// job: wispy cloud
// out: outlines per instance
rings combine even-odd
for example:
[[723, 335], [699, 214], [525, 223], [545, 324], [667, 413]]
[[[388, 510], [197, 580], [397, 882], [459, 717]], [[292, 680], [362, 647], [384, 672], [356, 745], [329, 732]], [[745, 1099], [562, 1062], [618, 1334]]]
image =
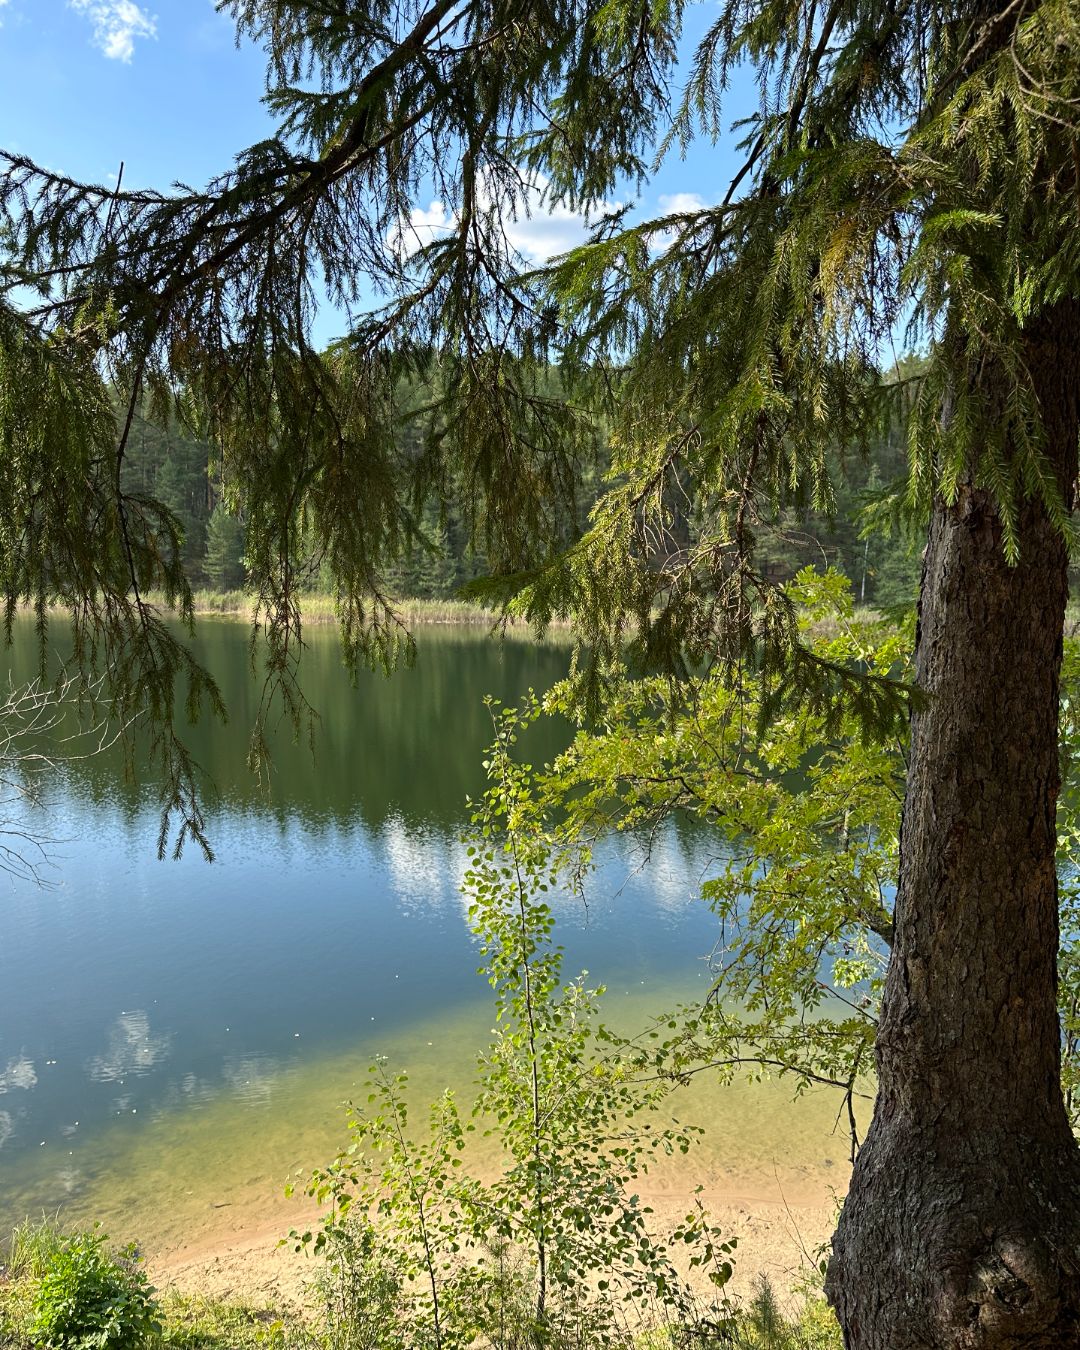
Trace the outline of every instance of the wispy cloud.
[[127, 63], [132, 59], [136, 39], [157, 37], [156, 19], [133, 0], [68, 0], [70, 8], [87, 18], [92, 25], [94, 42], [107, 58]]

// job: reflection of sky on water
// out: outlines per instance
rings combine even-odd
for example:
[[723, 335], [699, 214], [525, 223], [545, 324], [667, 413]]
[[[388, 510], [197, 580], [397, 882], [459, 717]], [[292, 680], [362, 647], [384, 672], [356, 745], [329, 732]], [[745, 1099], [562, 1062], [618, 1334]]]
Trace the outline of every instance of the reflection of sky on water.
[[[644, 841], [620, 833], [595, 846], [596, 872], [584, 878], [583, 897], [568, 887], [547, 897], [556, 913], [566, 920], [587, 924], [595, 905], [605, 915], [618, 905], [625, 893], [630, 892], [630, 903], [648, 903], [656, 909], [659, 922], [665, 914], [677, 924], [684, 919], [689, 906], [699, 904], [701, 876], [713, 858], [707, 853], [688, 852], [674, 829], [661, 829], [654, 840]], [[462, 890], [470, 862], [464, 839], [393, 814], [387, 818], [374, 844], [375, 866], [383, 866], [388, 874], [389, 891], [404, 912], [458, 907], [464, 920], [470, 901]]]
[[246, 1102], [252, 1104], [265, 1104], [270, 1101], [276, 1085], [280, 1080], [282, 1061], [272, 1056], [255, 1054], [250, 1054], [234, 1058], [226, 1058], [222, 1071], [223, 1079], [231, 1091]]
[[466, 845], [459, 839], [420, 825], [411, 826], [398, 812], [388, 817], [379, 834], [377, 842], [395, 899], [406, 913], [414, 907], [432, 908], [444, 904], [449, 895], [458, 896], [469, 864]]
[[[87, 819], [72, 837], [62, 883], [48, 892], [21, 887], [4, 899], [6, 977], [0, 992], [0, 1168], [24, 1149], [64, 1145], [100, 1130], [203, 1105], [227, 1093], [257, 1108], [272, 1101], [275, 1081], [293, 1063], [454, 1009], [483, 994], [460, 887], [469, 862], [460, 834], [394, 814], [375, 832], [361, 824], [312, 838], [297, 821], [268, 841], [252, 818], [226, 819], [218, 828], [221, 861], [210, 867], [194, 856], [176, 865], [155, 862], [149, 818], [139, 853], [90, 843]], [[604, 980], [634, 984], [694, 966], [711, 945], [714, 924], [694, 900], [702, 859], [672, 832], [659, 835], [643, 868], [639, 843], [620, 837], [597, 849], [597, 871], [586, 879], [585, 902], [568, 891], [554, 900], [568, 976], [585, 967]], [[92, 813], [95, 838], [116, 828], [96, 807]], [[68, 799], [68, 824], [78, 824], [79, 807]], [[42, 953], [47, 953], [48, 979], [40, 978]]]

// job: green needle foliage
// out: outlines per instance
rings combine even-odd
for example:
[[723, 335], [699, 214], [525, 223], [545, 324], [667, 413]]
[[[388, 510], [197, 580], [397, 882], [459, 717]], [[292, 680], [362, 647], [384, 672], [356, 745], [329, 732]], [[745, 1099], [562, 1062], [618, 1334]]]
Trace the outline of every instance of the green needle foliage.
[[[220, 0], [219, 7], [267, 53], [267, 102], [278, 128], [207, 185], [160, 192], [80, 184], [9, 151], [0, 160], [0, 572], [9, 620], [20, 603], [36, 607], [43, 648], [51, 603], [72, 614], [78, 660], [111, 676], [118, 717], [147, 713], [168, 819], [206, 845], [193, 765], [175, 729], [180, 711], [221, 713], [216, 689], [145, 595], [154, 588], [182, 619], [191, 612], [176, 514], [125, 484], [124, 461], [136, 417], [179, 423], [212, 446], [225, 507], [246, 522], [245, 563], [256, 594], [266, 682], [252, 747], [260, 762], [268, 703], [279, 697], [297, 729], [310, 715], [296, 677], [302, 645], [300, 578], [313, 565], [335, 586], [347, 660], [388, 665], [412, 652], [386, 582], [432, 503], [455, 501], [492, 578], [482, 594], [543, 625], [569, 614], [583, 639], [578, 696], [595, 710], [627, 655], [680, 680], [705, 663], [771, 687], [776, 706], [845, 704], [871, 735], [891, 737], [907, 709], [903, 687], [867, 683], [806, 652], [790, 605], [754, 561], [761, 524], [792, 505], [834, 512], [836, 455], [857, 454], [909, 409], [909, 473], [894, 501], [907, 520], [923, 519], [936, 489], [951, 501], [965, 476], [993, 491], [1012, 558], [1020, 500], [1038, 496], [1067, 531], [1066, 509], [1044, 456], [1042, 419], [1022, 350], [1037, 315], [1077, 289], [1077, 0], [1042, 0], [985, 14], [973, 2], [725, 0], [692, 59], [683, 95], [672, 94], [684, 7], [668, 0], [364, 0]], [[715, 205], [638, 223], [610, 204], [680, 144], [722, 136], [726, 87], [745, 74], [757, 79], [758, 103], [740, 129], [746, 157]], [[527, 269], [507, 238], [508, 221], [559, 204], [587, 214], [593, 239], [548, 268]], [[573, 486], [600, 424], [609, 435], [610, 478], [578, 541]], [[346, 336], [327, 353], [311, 349], [310, 322], [324, 291], [350, 315]], [[928, 359], [911, 381], [882, 379], [893, 337], [907, 322]], [[418, 238], [411, 212], [421, 192], [446, 203], [446, 230]], [[394, 426], [406, 414], [419, 430], [405, 453]], [[430, 388], [419, 409], [402, 389]]]

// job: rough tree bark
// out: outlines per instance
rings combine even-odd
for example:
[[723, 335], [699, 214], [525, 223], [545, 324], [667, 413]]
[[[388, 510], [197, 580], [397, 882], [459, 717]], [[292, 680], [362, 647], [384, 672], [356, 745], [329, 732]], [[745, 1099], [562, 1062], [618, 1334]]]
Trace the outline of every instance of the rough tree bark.
[[[1057, 722], [1067, 571], [1066, 546], [1038, 502], [1022, 509], [1020, 563], [1010, 568], [1003, 556], [1000, 521], [990, 494], [968, 483], [952, 507], [939, 500], [933, 512], [921, 583], [915, 670], [929, 701], [913, 717], [910, 775], [902, 826], [895, 935], [877, 1044], [878, 1093], [873, 1122], [861, 1149], [836, 1237], [826, 1285], [851, 1350], [1080, 1346], [1080, 1154], [1067, 1122], [1059, 1081], [1060, 1037], [1056, 1006], [1058, 931], [1055, 807], [1059, 786]], [[1072, 494], [1080, 417], [1080, 304], [1062, 301], [1031, 328], [1026, 353], [1042, 408], [1048, 447], [1064, 492]]]

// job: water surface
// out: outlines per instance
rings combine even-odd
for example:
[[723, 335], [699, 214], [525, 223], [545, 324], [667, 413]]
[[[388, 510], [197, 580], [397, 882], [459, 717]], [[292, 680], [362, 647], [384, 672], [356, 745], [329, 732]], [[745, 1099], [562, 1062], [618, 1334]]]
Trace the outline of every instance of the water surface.
[[[492, 1015], [459, 888], [465, 865], [466, 798], [483, 788], [482, 753], [492, 734], [484, 694], [514, 701], [529, 687], [546, 688], [566, 671], [566, 650], [449, 629], [422, 629], [416, 668], [349, 685], [331, 629], [311, 630], [303, 684], [322, 716], [313, 753], [282, 730], [274, 740], [274, 771], [267, 786], [254, 783], [244, 761], [255, 698], [244, 624], [203, 620], [201, 650], [226, 691], [231, 722], [192, 728], [193, 749], [217, 786], [209, 823], [218, 861], [208, 866], [193, 848], [178, 864], [155, 859], [157, 811], [152, 785], [125, 783], [116, 752], [70, 764], [51, 781], [34, 823], [53, 837], [47, 887], [0, 881], [0, 1222], [62, 1206], [75, 1218], [101, 1217], [160, 1246], [220, 1220], [220, 1211], [274, 1207], [289, 1170], [325, 1161], [342, 1139], [342, 1100], [355, 1091], [373, 1054], [385, 1052], [412, 1071], [420, 1095], [453, 1084], [467, 1094], [473, 1058]], [[641, 842], [621, 837], [603, 848], [584, 906], [569, 896], [556, 902], [568, 976], [583, 968], [608, 985], [610, 1014], [625, 1026], [704, 988], [716, 923], [694, 897], [717, 848], [706, 832], [672, 825], [655, 842], [645, 866]], [[843, 1142], [829, 1135], [832, 1102], [790, 1107], [785, 1088], [739, 1088], [702, 1098], [695, 1109], [711, 1124], [711, 1163], [734, 1178], [766, 1178], [780, 1166], [797, 1177], [842, 1160]], [[529, 758], [540, 764], [564, 744], [567, 728], [553, 724], [530, 732]], [[16, 680], [33, 671], [30, 629], [20, 632], [11, 667]]]

